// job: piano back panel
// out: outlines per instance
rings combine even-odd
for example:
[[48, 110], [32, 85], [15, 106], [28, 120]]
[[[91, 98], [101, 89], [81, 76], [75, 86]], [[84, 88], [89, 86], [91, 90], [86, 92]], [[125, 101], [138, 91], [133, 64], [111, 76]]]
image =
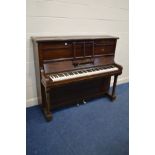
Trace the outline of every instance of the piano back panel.
[[[40, 63], [40, 67], [42, 67], [44, 63], [49, 62], [51, 63], [52, 62], [54, 66], [55, 66], [68, 65], [69, 69], [73, 67], [72, 64], [73, 63], [67, 62], [65, 64], [65, 61], [70, 60], [72, 61], [75, 57], [75, 59], [80, 59], [86, 57], [92, 57], [93, 55], [93, 41], [94, 43], [94, 52], [95, 62], [101, 62], [103, 63], [109, 61], [111, 58], [113, 61], [114, 57], [116, 44], [117, 39], [98, 39], [96, 40], [76, 40], [56, 41], [50, 41], [38, 42], [39, 59]], [[84, 46], [83, 42], [85, 42], [85, 53], [84, 50]], [[104, 62], [103, 59], [100, 57], [104, 57]], [[74, 48], [75, 50], [77, 52], [74, 52]], [[75, 45], [72, 44], [76, 43], [75, 44]], [[71, 66], [69, 65], [70, 63], [71, 65]], [[54, 63], [57, 62], [59, 63]]]
[[[51, 93], [51, 97], [52, 109], [58, 108], [63, 106], [63, 104], [66, 105], [67, 103], [70, 104], [75, 104], [78, 102], [75, 102], [83, 99], [87, 100], [89, 97], [89, 99], [95, 97], [105, 94], [107, 92], [108, 92], [110, 85], [110, 79], [109, 77], [107, 78], [97, 79], [93, 80], [89, 80], [72, 84], [65, 85], [67, 86], [53, 88], [53, 90]], [[64, 93], [65, 91], [65, 95]]]

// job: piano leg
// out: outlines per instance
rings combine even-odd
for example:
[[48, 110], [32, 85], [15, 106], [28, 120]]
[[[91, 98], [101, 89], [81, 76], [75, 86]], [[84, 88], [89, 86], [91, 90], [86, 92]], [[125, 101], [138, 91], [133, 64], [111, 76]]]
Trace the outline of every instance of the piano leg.
[[50, 106], [50, 91], [49, 90], [45, 90], [46, 97], [46, 101], [45, 108], [43, 110], [46, 120], [48, 121], [52, 120], [52, 114], [50, 110], [51, 109]]
[[106, 96], [108, 96], [108, 98], [112, 101], [114, 101], [116, 98], [115, 92], [116, 88], [117, 79], [118, 75], [116, 75], [115, 74], [114, 79], [112, 90], [112, 93], [111, 94], [107, 93], [106, 92]]

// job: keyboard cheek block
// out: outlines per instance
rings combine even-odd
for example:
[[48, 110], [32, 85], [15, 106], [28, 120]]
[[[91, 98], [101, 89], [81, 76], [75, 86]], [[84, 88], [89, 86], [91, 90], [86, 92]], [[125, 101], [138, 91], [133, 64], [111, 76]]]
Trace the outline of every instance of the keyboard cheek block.
[[[44, 115], [47, 121], [51, 121], [53, 117], [52, 112], [58, 109], [63, 107], [72, 106], [76, 104], [85, 103], [91, 99], [104, 96], [108, 97], [110, 100], [114, 101], [116, 98], [116, 90], [117, 80], [118, 76], [122, 74], [122, 66], [114, 62], [116, 43], [119, 38], [110, 36], [77, 36], [67, 37], [32, 37], [34, 49], [35, 68], [36, 74], [36, 81], [37, 89], [38, 103], [41, 107]], [[114, 78], [112, 85], [112, 89], [110, 89], [111, 77], [113, 76]]]

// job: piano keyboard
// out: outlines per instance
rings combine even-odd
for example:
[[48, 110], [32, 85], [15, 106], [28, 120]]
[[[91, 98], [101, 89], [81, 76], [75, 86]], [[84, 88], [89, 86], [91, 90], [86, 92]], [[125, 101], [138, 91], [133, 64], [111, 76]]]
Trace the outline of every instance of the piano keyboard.
[[93, 75], [105, 73], [118, 70], [118, 68], [112, 65], [108, 66], [96, 67], [86, 69], [71, 71], [62, 73], [54, 74], [50, 75], [50, 77], [54, 83], [55, 82], [65, 80], [77, 78], [82, 77]]

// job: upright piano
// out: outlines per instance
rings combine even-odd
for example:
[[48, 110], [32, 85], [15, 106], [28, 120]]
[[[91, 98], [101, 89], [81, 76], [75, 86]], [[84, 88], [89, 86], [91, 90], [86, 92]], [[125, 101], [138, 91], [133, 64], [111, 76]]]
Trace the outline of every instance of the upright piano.
[[[118, 75], [122, 74], [122, 66], [114, 62], [116, 44], [118, 37], [106, 36], [99, 36], [74, 36], [52, 37], [32, 37], [33, 44], [34, 50], [34, 57], [36, 76], [38, 102], [41, 106], [46, 119], [49, 121], [52, 119], [52, 111], [56, 109], [75, 104], [79, 103], [84, 102], [93, 98], [104, 96], [108, 97], [112, 101], [116, 99], [115, 91], [117, 80]], [[110, 87], [111, 76], [115, 77], [114, 78], [112, 89], [111, 91]]]

